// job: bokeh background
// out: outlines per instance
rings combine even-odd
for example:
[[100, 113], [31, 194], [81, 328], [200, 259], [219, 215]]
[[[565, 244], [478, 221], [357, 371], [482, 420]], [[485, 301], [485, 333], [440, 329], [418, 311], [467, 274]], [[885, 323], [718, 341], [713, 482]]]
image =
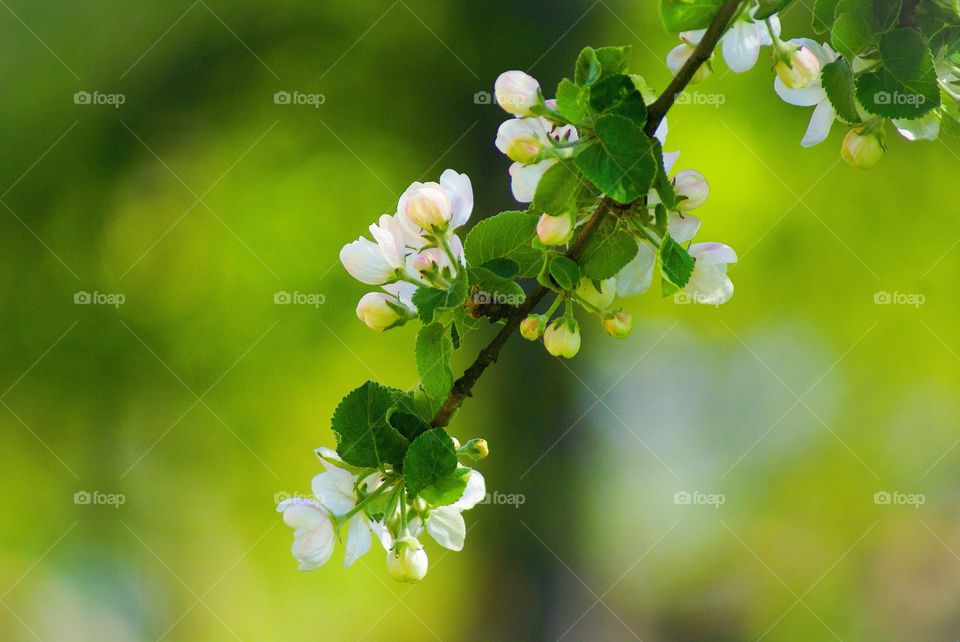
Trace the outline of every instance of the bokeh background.
[[[377, 336], [356, 321], [353, 306], [365, 290], [341, 269], [336, 254], [415, 180], [434, 180], [448, 166], [470, 174], [476, 190], [475, 220], [512, 207], [505, 160], [491, 144], [503, 113], [482, 98], [503, 69], [527, 69], [551, 92], [584, 45], [633, 44], [631, 63], [658, 89], [670, 78], [662, 60], [676, 40], [661, 29], [653, 2], [388, 0], [364, 2], [36, 2], [0, 1], [3, 153], [0, 157], [0, 298], [4, 331], [0, 337], [0, 471], [0, 638], [7, 640], [758, 640], [955, 640], [960, 634], [959, 326], [956, 318], [960, 256], [957, 182], [960, 148], [954, 140], [907, 144], [892, 133], [889, 157], [869, 174], [839, 162], [840, 128], [817, 149], [798, 147], [810, 112], [779, 102], [765, 61], [742, 77], [719, 70], [697, 99], [670, 112], [667, 150], [682, 150], [678, 168], [699, 168], [713, 185], [700, 238], [728, 242], [740, 253], [734, 299], [720, 309], [677, 304], [652, 293], [629, 302], [636, 329], [626, 342], [615, 342], [587, 321], [582, 355], [567, 364], [548, 359], [542, 347], [515, 339], [457, 418], [454, 435], [487, 437], [494, 453], [481, 467], [490, 491], [515, 502], [479, 506], [468, 514], [467, 548], [455, 555], [431, 545], [429, 579], [413, 587], [389, 581], [378, 549], [347, 571], [336, 558], [321, 570], [301, 574], [289, 553], [291, 533], [274, 511], [277, 493], [306, 492], [318, 466], [311, 449], [334, 444], [328, 421], [339, 398], [369, 377], [403, 388], [414, 385], [413, 326]], [[809, 10], [800, 2], [783, 19], [787, 36], [809, 35]], [[74, 93], [123, 94], [123, 105], [75, 104]], [[274, 93], [323, 94], [321, 105], [275, 104]], [[276, 292], [298, 292], [321, 305], [277, 305]], [[123, 496], [122, 506], [83, 504], [83, 493]], [[470, 340], [465, 360], [481, 345], [482, 333]]]

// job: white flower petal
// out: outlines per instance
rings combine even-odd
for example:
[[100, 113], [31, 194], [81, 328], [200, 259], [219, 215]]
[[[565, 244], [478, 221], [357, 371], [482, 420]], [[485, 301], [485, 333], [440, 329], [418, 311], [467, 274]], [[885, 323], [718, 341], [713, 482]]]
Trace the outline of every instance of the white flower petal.
[[940, 122], [933, 112], [921, 118], [909, 120], [903, 119], [894, 119], [893, 122], [899, 133], [906, 139], [910, 141], [925, 140], [936, 140], [940, 131]]
[[334, 528], [328, 512], [319, 504], [311, 500], [293, 498], [281, 502], [277, 510], [283, 512], [284, 522], [295, 529], [291, 552], [299, 562], [299, 570], [310, 570], [320, 567], [328, 561], [333, 552], [335, 537]]
[[371, 547], [372, 539], [370, 530], [367, 519], [361, 513], [357, 513], [349, 521], [347, 537], [345, 547], [344, 567], [349, 567], [360, 557], [367, 553]]
[[395, 267], [391, 266], [385, 257], [379, 245], [362, 237], [357, 240], [344, 246], [341, 250], [339, 257], [346, 270], [356, 279], [366, 284], [373, 285], [379, 285], [392, 281], [395, 277]]
[[438, 544], [450, 550], [459, 551], [463, 548], [466, 532], [465, 522], [460, 512], [449, 506], [434, 509], [430, 511], [426, 524], [426, 530]]
[[372, 521], [369, 525], [373, 533], [386, 551], [390, 551], [392, 549], [394, 541], [392, 535], [383, 522], [376, 521]]
[[734, 250], [725, 244], [714, 242], [694, 243], [690, 248], [689, 252], [696, 260], [698, 265], [715, 265], [733, 263], [737, 262], [737, 256]]
[[815, 106], [827, 99], [826, 94], [822, 87], [818, 83], [805, 88], [797, 89], [792, 89], [787, 87], [777, 75], [774, 81], [775, 90], [779, 97], [789, 104], [804, 107]]
[[622, 298], [643, 293], [650, 287], [656, 262], [656, 253], [650, 244], [645, 242], [639, 244], [637, 256], [621, 269], [616, 276], [617, 290], [617, 295]]
[[837, 119], [837, 113], [833, 108], [828, 99], [821, 103], [813, 110], [813, 114], [810, 118], [810, 124], [807, 128], [807, 132], [803, 136], [803, 140], [799, 143], [805, 147], [812, 147], [824, 141], [830, 134], [830, 128], [833, 127], [833, 121]]
[[485, 498], [486, 494], [485, 481], [482, 475], [477, 470], [472, 470], [468, 473], [467, 484], [465, 490], [461, 498], [452, 505], [455, 509], [461, 511], [470, 509]]
[[660, 124], [654, 134], [654, 137], [662, 144], [660, 145], [665, 145], [667, 136], [669, 130], [666, 116], [664, 116], [661, 121]]
[[664, 168], [667, 174], [669, 174], [674, 166], [680, 155], [679, 151], [675, 152], [664, 152], [663, 155]]
[[533, 201], [537, 186], [544, 173], [554, 164], [559, 161], [555, 159], [547, 159], [532, 165], [523, 165], [519, 163], [514, 163], [509, 167], [509, 172], [512, 179], [511, 188], [515, 199], [520, 202], [529, 203]]
[[724, 60], [730, 69], [736, 73], [742, 73], [748, 71], [754, 67], [758, 59], [761, 46], [761, 36], [755, 23], [738, 20], [722, 38], [722, 52]]
[[683, 215], [674, 213], [669, 216], [668, 228], [670, 237], [679, 243], [685, 243], [691, 241], [700, 229], [701, 221], [698, 217], [687, 214]]
[[313, 493], [327, 509], [336, 515], [342, 515], [350, 511], [356, 503], [354, 488], [356, 477], [347, 471], [331, 467], [328, 471], [320, 473], [313, 478], [312, 485]]

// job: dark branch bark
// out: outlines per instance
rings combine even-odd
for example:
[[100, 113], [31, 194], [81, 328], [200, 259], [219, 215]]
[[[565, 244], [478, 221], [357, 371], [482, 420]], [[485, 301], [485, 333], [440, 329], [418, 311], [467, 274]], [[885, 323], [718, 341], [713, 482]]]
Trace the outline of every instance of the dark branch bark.
[[[498, 359], [500, 351], [523, 320], [530, 314], [549, 292], [548, 288], [539, 284], [523, 303], [504, 316], [505, 324], [490, 343], [482, 349], [476, 359], [455, 383], [447, 399], [431, 423], [436, 427], [446, 426], [455, 412], [467, 397], [471, 396], [473, 387], [485, 370]], [[644, 131], [651, 137], [675, 101], [677, 96], [689, 83], [701, 65], [708, 60], [739, 6], [742, 0], [728, 0], [721, 8], [691, 56], [658, 99], [648, 107], [648, 119]], [[590, 238], [604, 217], [610, 215], [611, 209], [621, 209], [625, 207], [605, 198], [600, 203], [595, 213], [582, 228], [566, 255], [575, 261], [579, 258]]]
[[711, 57], [716, 46], [722, 36], [725, 32], [730, 21], [737, 12], [742, 0], [728, 0], [720, 9], [698, 45], [663, 93], [648, 108], [648, 119], [645, 128], [647, 135], [652, 137], [666, 114], [673, 105], [677, 97], [689, 83], [701, 66]]

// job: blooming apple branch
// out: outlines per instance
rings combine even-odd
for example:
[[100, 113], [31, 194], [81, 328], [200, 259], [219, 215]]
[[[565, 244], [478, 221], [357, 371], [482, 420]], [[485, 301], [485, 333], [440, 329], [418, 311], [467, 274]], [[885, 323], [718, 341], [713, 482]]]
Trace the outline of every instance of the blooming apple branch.
[[[508, 169], [513, 197], [526, 207], [485, 218], [460, 237], [474, 210], [473, 187], [469, 177], [448, 168], [436, 181], [411, 184], [399, 199], [395, 214], [382, 214], [366, 236], [345, 245], [339, 256], [346, 270], [360, 282], [378, 288], [361, 296], [356, 316], [372, 329], [381, 332], [419, 320], [414, 353], [420, 382], [409, 392], [369, 381], [347, 394], [333, 414], [332, 425], [338, 448], [315, 450], [325, 470], [313, 478], [312, 497], [287, 499], [277, 507], [294, 531], [293, 554], [305, 571], [326, 564], [345, 530], [345, 567], [352, 564], [378, 540], [386, 552], [386, 569], [397, 581], [420, 581], [429, 569], [424, 534], [449, 550], [462, 550], [466, 531], [463, 514], [485, 496], [484, 478], [471, 467], [488, 455], [487, 442], [476, 438], [462, 444], [445, 430], [475, 385], [515, 331], [559, 358], [575, 358], [582, 346], [580, 323], [593, 316], [613, 339], [627, 338], [633, 319], [617, 302], [648, 291], [658, 274], [662, 293], [709, 305], [723, 305], [735, 292], [726, 270], [738, 259], [733, 249], [719, 242], [694, 242], [702, 223], [693, 213], [706, 205], [711, 189], [704, 175], [691, 169], [674, 171], [680, 152], [664, 152], [668, 131], [666, 115], [688, 85], [707, 80], [714, 71], [717, 46], [728, 68], [739, 74], [754, 68], [768, 46], [776, 93], [788, 103], [815, 108], [802, 145], [822, 143], [837, 119], [850, 127], [841, 149], [842, 157], [857, 168], [874, 166], [885, 151], [884, 127], [890, 121], [907, 140], [933, 139], [942, 131], [960, 133], [960, 8], [955, 0], [815, 2], [813, 29], [831, 34], [823, 44], [804, 38], [782, 39], [778, 14], [794, 0], [660, 0], [664, 25], [682, 41], [666, 57], [675, 77], [659, 95], [627, 67], [627, 47], [584, 48], [571, 77], [560, 80], [554, 98], [546, 98], [538, 81], [522, 71], [505, 71], [494, 84], [497, 103], [511, 115], [499, 128], [493, 144], [513, 162]], [[502, 326], [460, 377], [455, 377], [451, 359], [467, 335], [485, 322]]]

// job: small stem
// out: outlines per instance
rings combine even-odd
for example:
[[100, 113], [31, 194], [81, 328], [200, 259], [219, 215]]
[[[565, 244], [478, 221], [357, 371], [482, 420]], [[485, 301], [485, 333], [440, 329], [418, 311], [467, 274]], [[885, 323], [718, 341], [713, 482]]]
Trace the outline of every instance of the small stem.
[[345, 514], [339, 517], [340, 521], [345, 521], [349, 519], [354, 515], [361, 510], [371, 501], [386, 491], [389, 485], [384, 483], [375, 490], [368, 494], [349, 511]]
[[407, 529], [408, 523], [406, 501], [403, 496], [404, 490], [404, 483], [405, 482], [401, 481], [398, 487], [399, 491], [399, 498], [401, 517], [401, 526], [404, 533]]
[[774, 29], [770, 18], [766, 18], [764, 21], [776, 51], [782, 56], [787, 53], [783, 46], [782, 41], [776, 33]]

